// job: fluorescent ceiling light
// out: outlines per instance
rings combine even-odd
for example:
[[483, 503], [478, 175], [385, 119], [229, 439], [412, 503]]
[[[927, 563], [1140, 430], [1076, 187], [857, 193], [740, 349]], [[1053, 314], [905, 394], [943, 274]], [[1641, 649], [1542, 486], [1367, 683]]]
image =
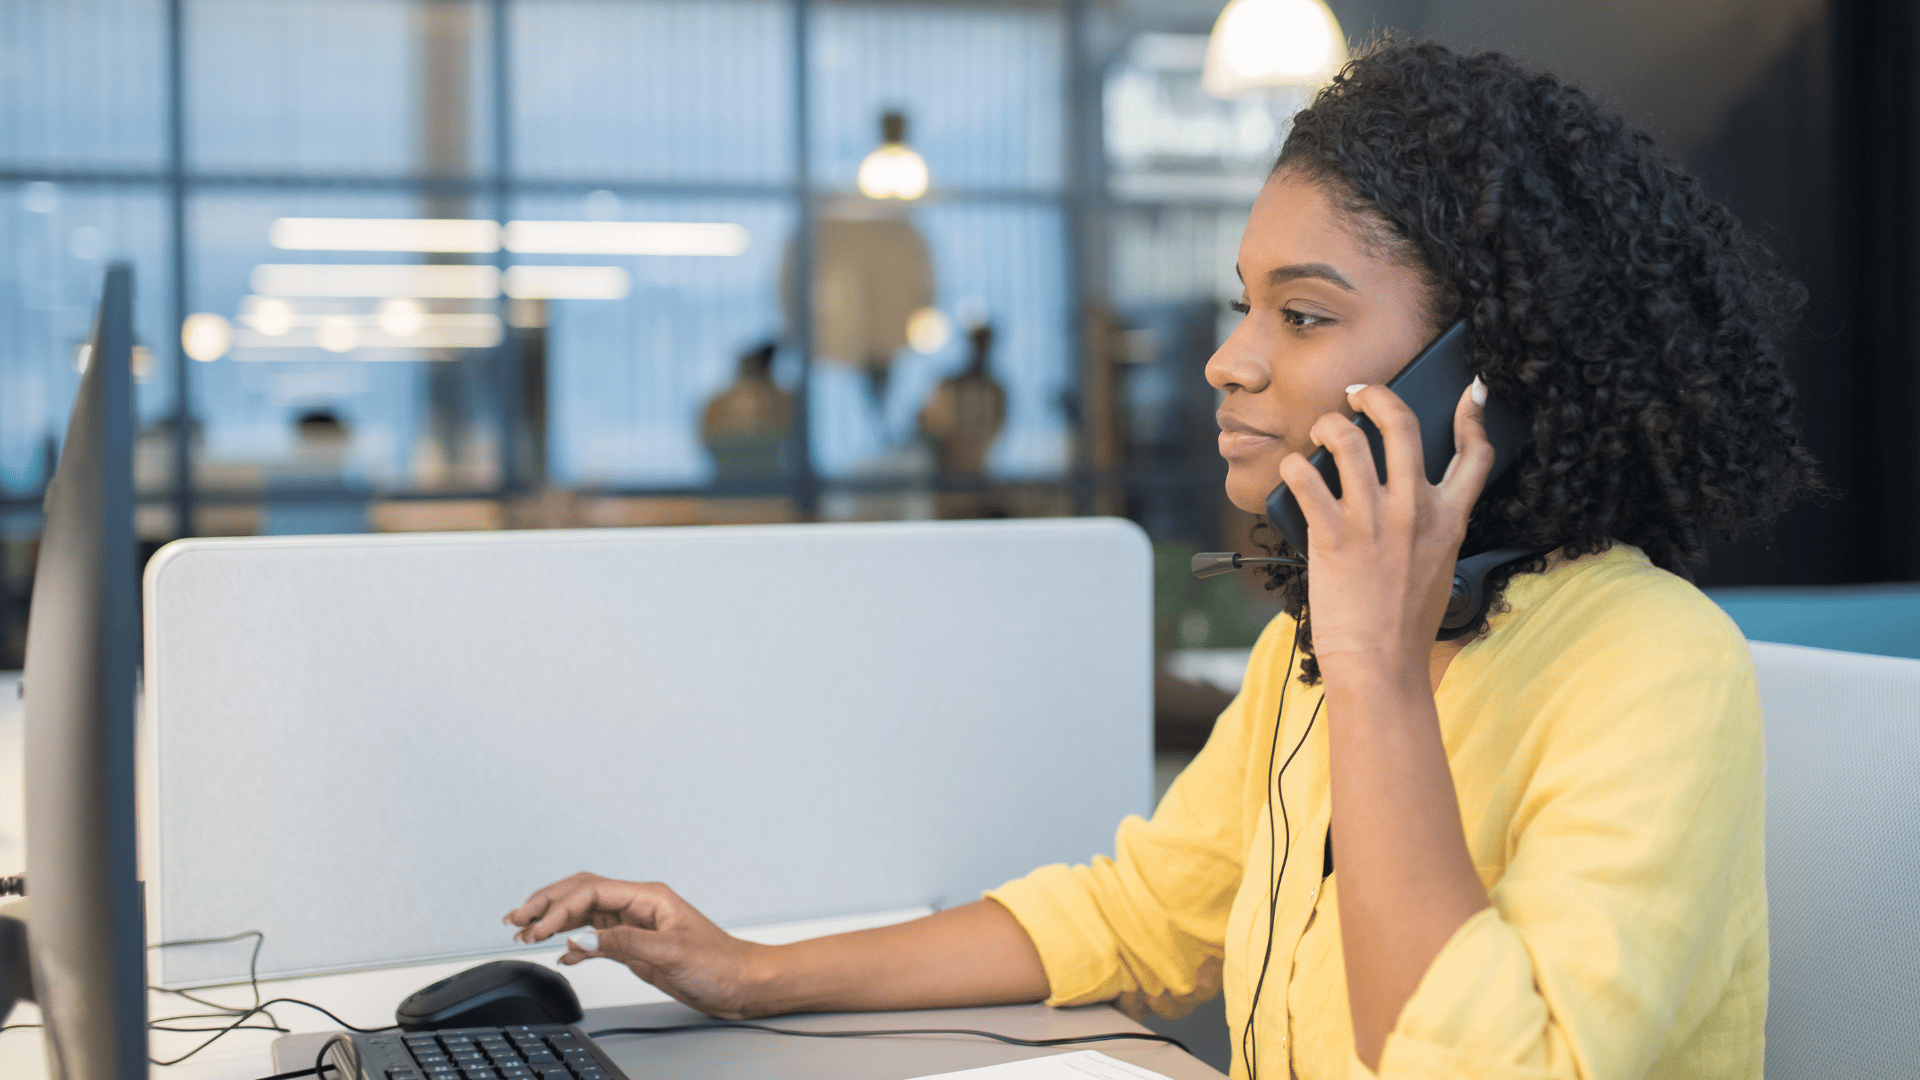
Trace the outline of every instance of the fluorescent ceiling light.
[[489, 299], [499, 296], [499, 268], [485, 265], [443, 265], [397, 264], [367, 265], [260, 264], [249, 275], [252, 293], [272, 297], [350, 297], [381, 298], [392, 297]]
[[505, 228], [504, 245], [510, 252], [532, 254], [700, 256], [731, 256], [743, 253], [751, 240], [746, 228], [734, 223], [565, 221], [511, 221]]
[[[383, 314], [337, 314], [303, 313], [296, 315], [290, 328], [272, 336], [252, 328], [237, 330], [233, 344], [238, 350], [293, 350], [318, 348], [338, 353], [384, 350], [493, 348], [502, 341], [505, 332], [500, 319], [491, 313], [423, 313], [419, 327], [404, 335], [395, 334], [383, 323]], [[241, 353], [235, 353], [236, 360], [249, 358]], [[408, 354], [399, 358], [419, 358]]]
[[270, 244], [284, 250], [344, 250], [493, 253], [499, 249], [499, 225], [491, 220], [445, 219], [276, 218], [268, 230]]
[[743, 225], [720, 222], [514, 221], [501, 228], [495, 221], [472, 219], [278, 218], [269, 226], [269, 241], [278, 249], [493, 253], [503, 246], [517, 253], [585, 255], [737, 256], [749, 248], [750, 237]]
[[505, 289], [508, 296], [517, 299], [622, 299], [630, 291], [630, 277], [624, 268], [605, 266], [552, 266], [516, 265], [508, 268], [505, 277]]

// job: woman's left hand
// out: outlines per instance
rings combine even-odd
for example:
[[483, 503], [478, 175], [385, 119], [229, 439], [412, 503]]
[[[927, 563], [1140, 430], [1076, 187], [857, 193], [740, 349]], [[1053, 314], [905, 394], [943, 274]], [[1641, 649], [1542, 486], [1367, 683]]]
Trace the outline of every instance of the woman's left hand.
[[1420, 675], [1424, 681], [1430, 651], [1451, 591], [1453, 571], [1471, 511], [1496, 457], [1483, 425], [1484, 385], [1477, 379], [1461, 397], [1454, 416], [1455, 456], [1440, 484], [1427, 482], [1417, 418], [1399, 396], [1381, 384], [1349, 387], [1349, 403], [1381, 429], [1387, 465], [1387, 482], [1380, 483], [1366, 436], [1353, 420], [1339, 413], [1326, 413], [1310, 429], [1315, 442], [1330, 449], [1339, 468], [1343, 496], [1336, 499], [1306, 457], [1295, 452], [1281, 462], [1280, 474], [1298, 499], [1308, 524], [1309, 606], [1315, 655], [1324, 674], [1385, 677]]

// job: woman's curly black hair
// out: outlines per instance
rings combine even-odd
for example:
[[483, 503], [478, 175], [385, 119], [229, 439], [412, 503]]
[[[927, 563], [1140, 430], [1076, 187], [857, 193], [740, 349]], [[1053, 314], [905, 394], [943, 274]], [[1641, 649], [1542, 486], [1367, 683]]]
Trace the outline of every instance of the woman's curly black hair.
[[[1531, 439], [1514, 470], [1482, 498], [1468, 527], [1469, 551], [1501, 546], [1563, 547], [1568, 558], [1604, 551], [1616, 540], [1642, 548], [1656, 566], [1687, 576], [1703, 561], [1709, 533], [1731, 537], [1776, 515], [1798, 494], [1822, 489], [1813, 461], [1798, 441], [1782, 340], [1806, 298], [1769, 251], [1652, 140], [1579, 89], [1497, 53], [1459, 54], [1433, 43], [1380, 42], [1361, 53], [1295, 117], [1275, 168], [1326, 186], [1368, 245], [1421, 271], [1435, 332], [1461, 319], [1469, 325], [1472, 364], [1494, 394], [1531, 418]], [[1303, 570], [1280, 569], [1270, 576], [1288, 611], [1299, 619], [1307, 682], [1316, 681]], [[1543, 570], [1545, 557], [1497, 570], [1488, 583], [1496, 601], [1514, 573]]]

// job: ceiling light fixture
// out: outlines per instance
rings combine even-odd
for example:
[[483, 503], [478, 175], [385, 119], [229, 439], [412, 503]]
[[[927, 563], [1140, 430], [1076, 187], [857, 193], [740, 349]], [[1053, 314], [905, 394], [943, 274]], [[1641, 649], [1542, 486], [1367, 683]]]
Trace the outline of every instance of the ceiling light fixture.
[[1201, 84], [1208, 94], [1221, 98], [1233, 98], [1250, 91], [1279, 88], [1316, 88], [1331, 78], [1349, 59], [1343, 31], [1323, 0], [1231, 0], [1219, 15], [1207, 46]]
[[896, 111], [888, 111], [881, 118], [882, 144], [863, 159], [857, 174], [857, 185], [862, 194], [873, 199], [915, 200], [924, 195], [929, 187], [930, 177], [925, 161], [906, 144], [906, 120], [904, 114]]
[[[430, 252], [491, 254], [503, 248], [514, 253], [589, 255], [732, 256], [744, 253], [751, 243], [747, 228], [734, 222], [634, 222], [603, 220], [569, 221], [509, 221], [504, 227], [489, 219], [449, 219], [278, 218], [269, 225], [269, 241], [280, 250]], [[600, 191], [593, 194], [618, 201], [610, 192]]]
[[182, 325], [181, 336], [183, 351], [194, 361], [207, 362], [217, 360], [226, 354], [232, 343], [232, 328], [230, 322], [218, 313], [198, 312], [187, 316]]

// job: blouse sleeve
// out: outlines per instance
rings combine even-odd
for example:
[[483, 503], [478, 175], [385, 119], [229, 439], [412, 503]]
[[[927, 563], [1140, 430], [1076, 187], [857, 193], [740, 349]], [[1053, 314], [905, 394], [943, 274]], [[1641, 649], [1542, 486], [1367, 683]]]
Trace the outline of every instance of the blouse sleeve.
[[[1173, 783], [1150, 821], [1131, 815], [1118, 826], [1114, 859], [1096, 855], [1088, 865], [1048, 865], [985, 894], [1013, 913], [1036, 945], [1050, 984], [1049, 1005], [1074, 1005], [1114, 999], [1130, 1015], [1178, 1016], [1218, 992], [1228, 916], [1240, 882], [1245, 844], [1244, 785], [1248, 746], [1255, 726], [1256, 679], [1222, 713], [1205, 747]], [[1259, 665], [1276, 633], [1271, 626], [1255, 651], [1250, 670]]]
[[1380, 1057], [1380, 1080], [1472, 1076], [1489, 1080], [1624, 1080], [1643, 1076], [1656, 1058], [1684, 1041], [1730, 989], [1758, 998], [1742, 1004], [1764, 1016], [1764, 979], [1736, 978], [1736, 967], [1757, 962], [1751, 942], [1764, 941], [1765, 905], [1760, 879], [1764, 744], [1751, 658], [1739, 633], [1721, 618], [1702, 633], [1649, 632], [1610, 634], [1613, 643], [1551, 665], [1530, 705], [1538, 721], [1516, 753], [1534, 757], [1532, 774], [1507, 838], [1508, 865], [1489, 893], [1493, 904], [1460, 926], [1432, 963], [1400, 1015]]

